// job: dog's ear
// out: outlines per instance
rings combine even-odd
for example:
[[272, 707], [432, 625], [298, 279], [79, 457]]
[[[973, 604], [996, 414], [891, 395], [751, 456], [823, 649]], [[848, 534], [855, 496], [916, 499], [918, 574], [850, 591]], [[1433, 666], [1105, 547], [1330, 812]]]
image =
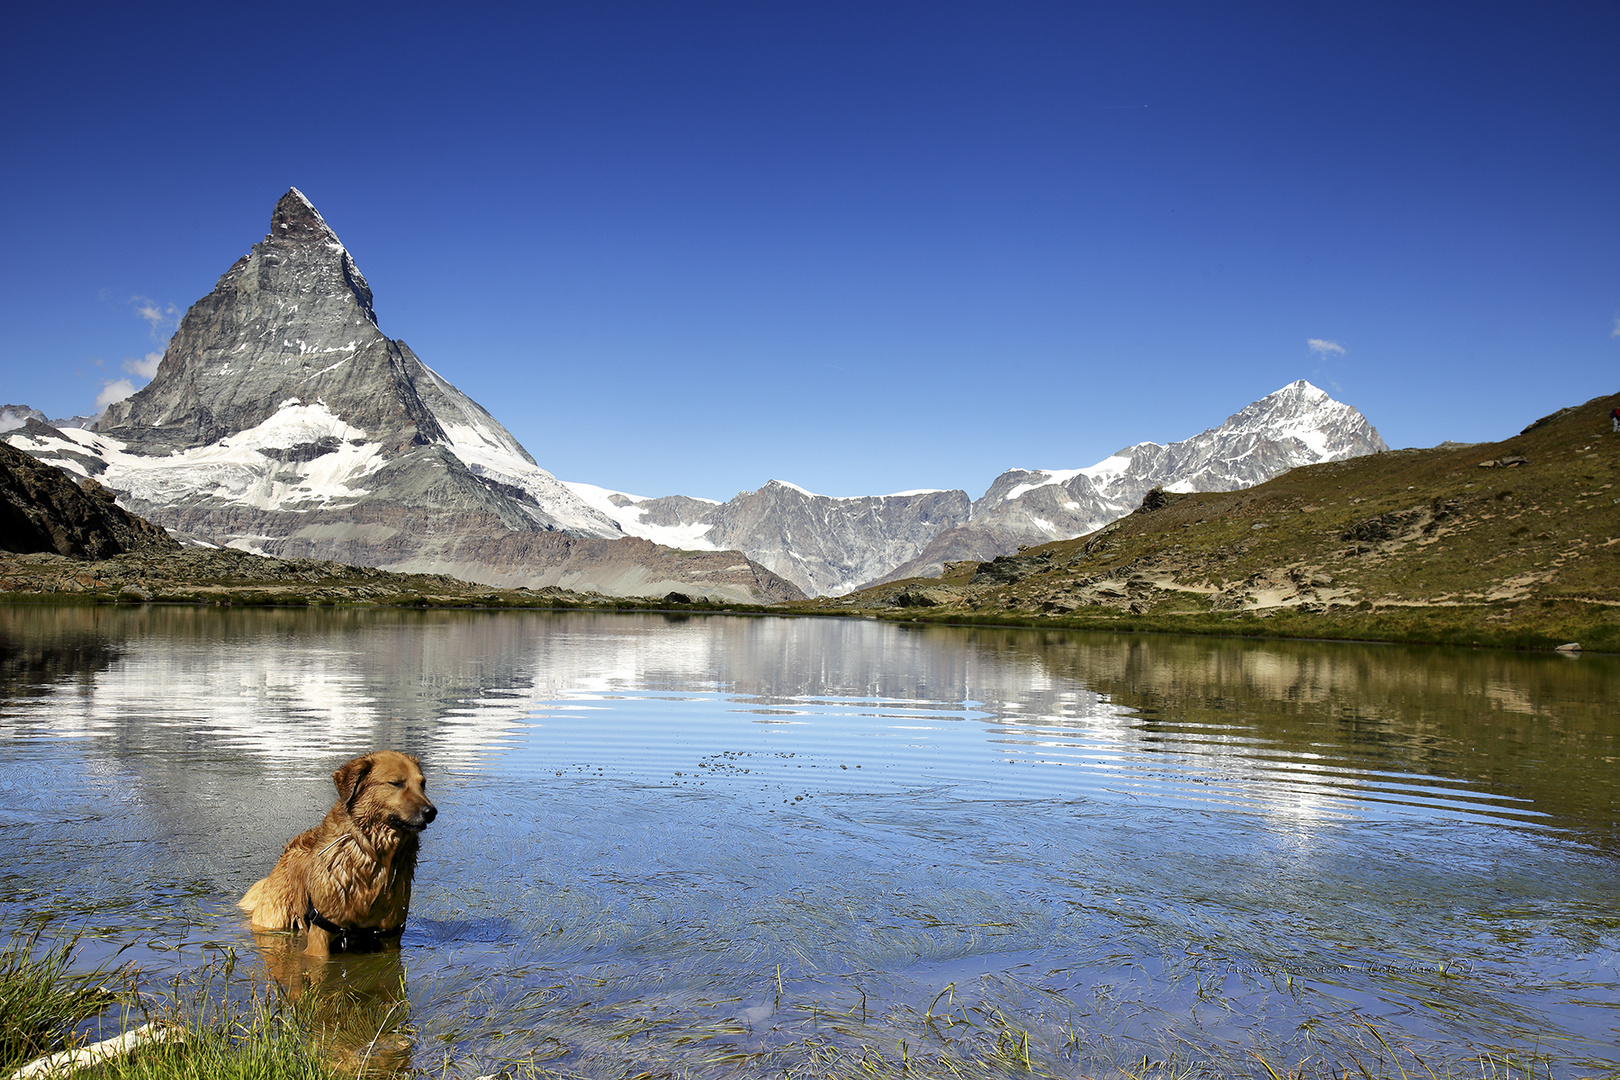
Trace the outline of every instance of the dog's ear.
[[366, 776], [373, 766], [373, 758], [370, 754], [349, 761], [334, 772], [333, 781], [339, 795], [343, 799], [346, 810], [352, 810], [354, 802], [360, 791]]

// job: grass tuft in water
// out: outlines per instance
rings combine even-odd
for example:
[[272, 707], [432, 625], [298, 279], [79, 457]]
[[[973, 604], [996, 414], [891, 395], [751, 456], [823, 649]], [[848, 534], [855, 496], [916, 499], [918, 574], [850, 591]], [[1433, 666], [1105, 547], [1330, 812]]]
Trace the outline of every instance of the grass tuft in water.
[[63, 938], [41, 948], [42, 929], [13, 932], [0, 954], [0, 1073], [8, 1074], [12, 1068], [28, 1060], [62, 1049], [75, 1040], [77, 1026], [128, 997], [128, 988], [113, 989], [113, 984], [127, 980], [127, 973], [101, 967], [79, 974], [70, 971], [79, 940], [78, 934]]

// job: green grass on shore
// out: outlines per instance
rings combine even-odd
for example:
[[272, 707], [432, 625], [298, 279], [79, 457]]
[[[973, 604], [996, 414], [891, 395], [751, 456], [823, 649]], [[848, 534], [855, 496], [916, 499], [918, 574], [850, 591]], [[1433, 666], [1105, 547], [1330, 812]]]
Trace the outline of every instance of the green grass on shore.
[[1128, 614], [1104, 610], [1053, 615], [1016, 611], [960, 611], [933, 612], [923, 609], [829, 611], [825, 614], [862, 615], [892, 621], [972, 626], [991, 626], [1304, 640], [1378, 642], [1547, 651], [1575, 641], [1586, 651], [1620, 653], [1620, 620], [1613, 608], [1576, 601], [1555, 601], [1521, 616], [1511, 624], [1492, 620], [1473, 609], [1450, 607], [1392, 608], [1324, 615], [1288, 610], [1265, 613], [1200, 612]]
[[71, 970], [77, 939], [71, 936], [42, 947], [40, 929], [27, 932], [14, 932], [0, 952], [0, 1074], [7, 1074], [21, 1062], [62, 1049], [73, 1037], [78, 1024], [100, 1014], [120, 1000], [119, 973], [103, 968], [77, 974]]

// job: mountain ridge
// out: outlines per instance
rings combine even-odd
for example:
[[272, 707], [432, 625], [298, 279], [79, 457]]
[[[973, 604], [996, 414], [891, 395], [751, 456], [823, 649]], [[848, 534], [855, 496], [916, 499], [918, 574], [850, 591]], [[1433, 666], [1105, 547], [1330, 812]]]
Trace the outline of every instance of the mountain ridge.
[[1170, 445], [1145, 442], [1126, 447], [1090, 467], [1058, 470], [1008, 469], [975, 501], [960, 489], [910, 491], [880, 496], [824, 496], [778, 478], [723, 503], [682, 496], [644, 497], [571, 481], [564, 484], [603, 513], [614, 513], [623, 530], [667, 543], [739, 549], [811, 594], [839, 595], [883, 582], [940, 573], [948, 562], [994, 558], [1024, 546], [1088, 533], [1132, 511], [1148, 490], [1233, 490], [1260, 482], [1293, 467], [1389, 449], [1361, 413], [1301, 379], [1247, 405], [1218, 426]]
[[[348, 249], [309, 199], [293, 187], [276, 202], [267, 233], [186, 311], [148, 386], [110, 408], [88, 428], [56, 426], [22, 406], [0, 412], [0, 439], [115, 490], [125, 508], [181, 535], [262, 554], [340, 561], [398, 571], [444, 573], [500, 585], [554, 585], [574, 574], [607, 591], [653, 584], [731, 601], [781, 599], [798, 590], [837, 596], [871, 583], [936, 571], [950, 561], [992, 558], [1026, 545], [1087, 533], [1130, 511], [1149, 487], [1196, 490], [1240, 488], [1297, 465], [1385, 448], [1366, 418], [1300, 379], [1189, 439], [1170, 444], [1138, 443], [1084, 469], [1008, 470], [975, 501], [962, 490], [914, 490], [879, 496], [828, 497], [777, 478], [722, 503], [676, 495], [648, 499], [586, 484], [564, 483], [543, 468], [494, 416], [379, 327], [372, 289]], [[631, 538], [706, 557], [672, 557]], [[619, 544], [599, 551], [578, 539]]]

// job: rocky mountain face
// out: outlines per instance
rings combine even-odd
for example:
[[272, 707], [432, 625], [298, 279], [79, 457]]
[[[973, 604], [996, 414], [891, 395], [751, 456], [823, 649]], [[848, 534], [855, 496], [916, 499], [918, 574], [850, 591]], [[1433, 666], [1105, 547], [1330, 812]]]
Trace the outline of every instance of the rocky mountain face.
[[1620, 438], [1608, 421], [1620, 398], [1616, 393], [1557, 411], [1499, 442], [1398, 450], [1297, 468], [1258, 485], [1231, 492], [1151, 493], [1135, 511], [1086, 536], [1034, 546], [990, 561], [955, 563], [940, 578], [891, 582], [813, 605], [822, 612], [904, 611], [906, 617], [947, 622], [986, 616], [1033, 625], [1424, 642], [1515, 648], [1620, 651], [1620, 589], [1610, 538], [1620, 535]]
[[1155, 486], [1174, 492], [1237, 490], [1300, 466], [1388, 449], [1360, 412], [1302, 380], [1249, 405], [1220, 426], [1168, 446], [1147, 442], [1127, 447], [1089, 468], [1061, 470], [1008, 470], [975, 502], [960, 490], [916, 492], [858, 498], [823, 497], [777, 480], [722, 504], [680, 496], [649, 499], [580, 484], [568, 484], [584, 500], [612, 517], [629, 533], [688, 548], [734, 547], [814, 595], [840, 596], [857, 588], [913, 576], [937, 576], [950, 562], [990, 560], [1023, 547], [1090, 533], [1134, 510]]
[[585, 579], [606, 591], [676, 591], [723, 600], [755, 602], [792, 598], [799, 590], [745, 558], [725, 552], [684, 560], [624, 534], [612, 518], [587, 505], [543, 469], [492, 416], [378, 327], [370, 288], [351, 255], [308, 200], [294, 188], [277, 202], [268, 234], [186, 313], [149, 386], [107, 411], [91, 430], [51, 427], [11, 406], [25, 424], [2, 436], [14, 446], [113, 488], [124, 507], [167, 528], [214, 543], [272, 555], [333, 560], [407, 572], [448, 573], [488, 584], [540, 587]]
[[964, 491], [922, 491], [880, 496], [838, 498], [816, 495], [780, 481], [772, 481], [754, 492], [744, 493], [714, 509], [706, 538], [718, 546], [750, 551], [752, 557], [768, 567], [783, 567], [777, 572], [813, 594], [843, 593], [919, 553], [934, 535], [967, 519], [971, 506]]
[[0, 442], [0, 550], [21, 553], [49, 552], [77, 559], [100, 559], [131, 552], [155, 553], [176, 550], [181, 546], [162, 529], [125, 511], [115, 503], [113, 493], [92, 479], [79, 478]]
[[46, 415], [33, 408], [23, 405], [8, 404], [0, 407], [0, 433], [9, 432], [23, 427], [31, 419], [41, 422], [49, 423]]
[[840, 498], [814, 494], [789, 483], [773, 480], [755, 491], [745, 492], [722, 504], [683, 496], [643, 498], [581, 484], [568, 485], [604, 512], [614, 512], [625, 531], [689, 549], [735, 548], [813, 595], [841, 595], [921, 552], [938, 533], [968, 521], [971, 502], [964, 491], [918, 491], [879, 496]]

